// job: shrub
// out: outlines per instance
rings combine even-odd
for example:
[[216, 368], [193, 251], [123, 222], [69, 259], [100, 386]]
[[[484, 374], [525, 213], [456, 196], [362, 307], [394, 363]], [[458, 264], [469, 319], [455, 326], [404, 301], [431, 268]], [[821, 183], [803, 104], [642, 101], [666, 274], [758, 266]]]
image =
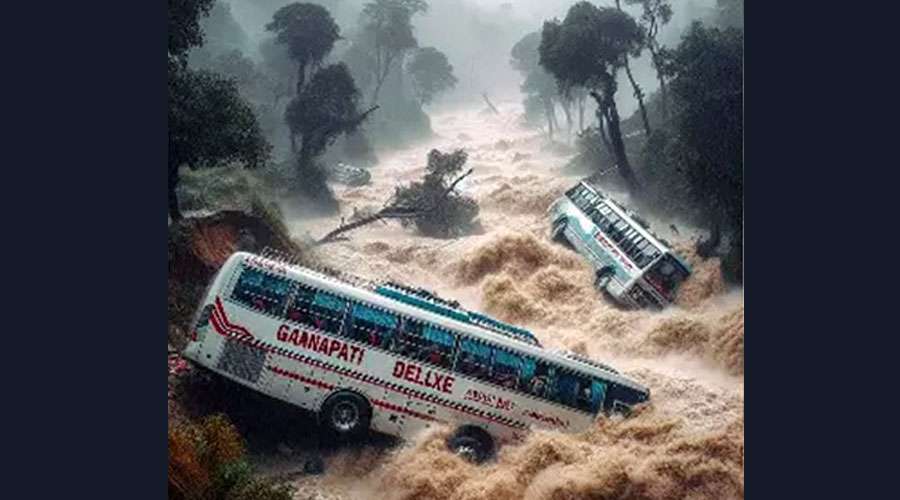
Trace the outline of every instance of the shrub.
[[170, 424], [168, 435], [169, 454], [168, 473], [168, 497], [173, 500], [291, 500], [292, 491], [289, 485], [280, 485], [253, 477], [252, 466], [247, 462], [243, 440], [231, 422], [224, 415], [212, 415], [197, 422], [179, 420]]

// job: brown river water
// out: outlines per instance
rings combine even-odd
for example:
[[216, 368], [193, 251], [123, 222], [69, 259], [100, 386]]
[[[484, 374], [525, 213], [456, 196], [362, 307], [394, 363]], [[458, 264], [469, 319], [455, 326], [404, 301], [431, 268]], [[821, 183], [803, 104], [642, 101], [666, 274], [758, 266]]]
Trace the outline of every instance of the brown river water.
[[[522, 443], [501, 448], [495, 461], [481, 466], [471, 465], [447, 451], [443, 441], [450, 429], [435, 429], [393, 449], [365, 447], [328, 456], [325, 475], [296, 479], [297, 498], [398, 499], [522, 499], [637, 498], [727, 499], [744, 497], [743, 343], [744, 333], [743, 290], [725, 287], [716, 260], [701, 261], [690, 251], [695, 233], [683, 227], [678, 237], [667, 230], [669, 222], [649, 218], [654, 230], [679, 248], [695, 269], [680, 291], [678, 304], [662, 312], [622, 311], [605, 302], [592, 286], [591, 269], [575, 253], [548, 240], [547, 206], [578, 179], [561, 169], [569, 157], [558, 148], [550, 148], [540, 132], [518, 126], [519, 103], [512, 99], [496, 101], [500, 115], [488, 114], [478, 107], [431, 115], [436, 136], [426, 143], [381, 155], [379, 164], [372, 168], [372, 185], [360, 187], [335, 186], [346, 219], [354, 210], [378, 209], [390, 196], [395, 185], [421, 178], [429, 150], [465, 148], [474, 171], [457, 189], [479, 200], [482, 233], [451, 240], [424, 238], [394, 221], [376, 222], [348, 234], [350, 239], [318, 248], [317, 257], [327, 265], [370, 279], [391, 279], [431, 289], [471, 309], [480, 310], [531, 329], [547, 347], [566, 347], [611, 365], [651, 388], [651, 404], [627, 419], [602, 420], [594, 429], [578, 434], [532, 432]], [[341, 222], [339, 216], [290, 223], [293, 234], [320, 237]]]

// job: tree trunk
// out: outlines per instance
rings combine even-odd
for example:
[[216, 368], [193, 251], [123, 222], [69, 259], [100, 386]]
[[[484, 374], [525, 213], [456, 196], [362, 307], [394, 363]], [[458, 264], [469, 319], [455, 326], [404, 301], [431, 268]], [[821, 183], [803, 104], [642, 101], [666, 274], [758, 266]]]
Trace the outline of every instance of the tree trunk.
[[545, 114], [548, 122], [548, 133], [551, 140], [553, 139], [554, 121], [554, 114], [552, 102], [551, 100], [545, 97], [543, 100], [545, 110]]
[[644, 103], [642, 90], [635, 80], [631, 71], [627, 54], [624, 58], [624, 66], [626, 70], [626, 73], [634, 91], [634, 95], [638, 102], [646, 135], [649, 139], [651, 131], [646, 110]]
[[620, 121], [615, 102], [612, 95], [607, 91], [603, 96], [592, 90], [591, 94], [604, 111], [604, 116], [606, 119], [609, 130], [612, 148], [616, 162], [617, 169], [624, 180], [631, 194], [636, 194], [641, 191], [641, 187], [632, 169], [628, 160], [620, 128]]
[[668, 100], [667, 85], [662, 72], [658, 53], [652, 42], [649, 46], [651, 53], [653, 65], [656, 71], [660, 87], [661, 109], [662, 117], [664, 121], [668, 121]]
[[585, 99], [583, 95], [579, 95], [577, 99], [578, 113], [578, 122], [579, 132], [584, 132], [584, 119], [585, 103]]
[[169, 168], [168, 183], [168, 212], [173, 222], [176, 222], [183, 219], [183, 215], [180, 210], [177, 195], [177, 190], [176, 190], [179, 180], [179, 176], [178, 167], [172, 167], [170, 164]]
[[602, 107], [598, 107], [597, 114], [598, 123], [598, 127], [602, 141], [607, 151], [611, 157], [615, 157], [612, 146], [608, 137], [605, 125], [605, 112]]
[[571, 138], [573, 125], [573, 119], [571, 111], [572, 101], [570, 100], [565, 100], [561, 102], [564, 113], [567, 125], [567, 130], [568, 138]]

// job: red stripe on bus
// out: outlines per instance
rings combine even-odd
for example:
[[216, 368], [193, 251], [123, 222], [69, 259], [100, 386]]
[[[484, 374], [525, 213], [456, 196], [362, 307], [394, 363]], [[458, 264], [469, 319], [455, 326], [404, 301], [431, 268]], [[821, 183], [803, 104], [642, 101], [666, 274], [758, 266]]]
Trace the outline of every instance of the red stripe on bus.
[[[294, 379], [310, 385], [323, 388], [329, 390], [333, 389], [335, 386], [331, 384], [304, 376], [296, 373], [273, 366], [267, 365], [266, 368], [274, 373], [285, 377]], [[373, 405], [378, 406], [392, 412], [406, 414], [428, 421], [433, 421], [443, 423], [447, 423], [432, 416], [418, 412], [384, 401], [373, 399], [371, 401]]]
[[253, 335], [245, 328], [241, 326], [234, 324], [229, 321], [225, 312], [224, 307], [221, 301], [220, 297], [217, 296], [215, 300], [215, 307], [221, 315], [221, 319], [223, 323], [226, 327], [231, 330], [239, 333], [246, 336], [253, 337]]
[[[271, 353], [277, 354], [322, 369], [353, 378], [359, 381], [378, 386], [401, 394], [445, 407], [455, 411], [515, 429], [524, 428], [525, 424], [517, 426], [509, 424], [489, 415], [482, 415], [464, 406], [458, 408], [445, 403], [433, 396], [429, 398], [424, 397], [412, 389], [400, 385], [400, 389], [393, 387], [389, 384], [378, 379], [371, 380], [364, 376], [349, 370], [339, 370], [331, 367], [321, 361], [312, 358], [308, 359], [285, 349], [290, 355], [283, 354], [277, 349], [260, 342], [256, 343], [251, 339], [241, 336], [234, 336], [237, 341], [249, 344], [253, 343], [257, 347]], [[222, 335], [228, 337], [230, 333], [226, 330], [218, 327], [214, 324], [215, 330]]]
[[266, 366], [267, 369], [277, 374], [303, 382], [307, 384], [323, 388], [329, 390], [333, 389], [335, 386], [322, 381], [306, 377], [302, 375], [286, 370], [273, 366]]

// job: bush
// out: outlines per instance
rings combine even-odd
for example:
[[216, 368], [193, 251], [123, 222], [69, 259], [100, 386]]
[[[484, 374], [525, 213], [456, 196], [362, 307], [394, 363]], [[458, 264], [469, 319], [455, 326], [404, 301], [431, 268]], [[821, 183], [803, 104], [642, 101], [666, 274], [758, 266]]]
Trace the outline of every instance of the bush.
[[213, 415], [196, 422], [181, 420], [171, 423], [168, 432], [169, 457], [168, 466], [168, 497], [172, 500], [219, 499], [226, 500], [291, 500], [292, 489], [286, 485], [279, 485], [252, 477], [252, 468], [247, 461], [244, 444], [237, 430], [224, 415]]

